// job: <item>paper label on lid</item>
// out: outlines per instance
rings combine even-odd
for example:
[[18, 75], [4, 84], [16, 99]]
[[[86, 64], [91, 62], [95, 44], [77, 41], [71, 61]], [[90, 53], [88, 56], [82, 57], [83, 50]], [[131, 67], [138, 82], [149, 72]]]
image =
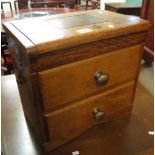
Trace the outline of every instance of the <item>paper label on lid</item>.
[[93, 30], [89, 28], [86, 28], [82, 29], [76, 31], [80, 33], [86, 33], [94, 31]]

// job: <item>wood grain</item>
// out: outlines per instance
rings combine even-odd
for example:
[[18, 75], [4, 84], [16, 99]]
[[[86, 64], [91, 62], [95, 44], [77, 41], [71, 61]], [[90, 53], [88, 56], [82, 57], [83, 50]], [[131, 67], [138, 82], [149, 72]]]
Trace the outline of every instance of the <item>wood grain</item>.
[[[33, 89], [36, 89], [36, 81], [35, 83], [36, 78], [35, 78], [34, 74], [30, 74], [28, 64], [29, 66], [27, 51], [23, 45], [18, 42], [15, 42], [13, 38], [10, 36], [9, 35], [10, 50], [14, 61], [13, 62], [15, 75], [16, 77], [16, 82], [17, 82], [20, 95], [25, 116], [35, 134], [37, 138], [39, 143], [42, 143], [46, 141], [46, 134], [45, 134], [43, 121], [42, 121], [40, 116], [41, 112], [39, 114], [38, 110], [40, 103], [36, 99], [36, 95], [37, 91]], [[38, 129], [39, 127], [39, 131]]]
[[104, 123], [94, 127], [88, 130], [83, 134], [58, 148], [48, 152], [44, 152], [36, 142], [32, 133], [28, 128], [24, 116], [20, 98], [14, 74], [8, 76], [2, 76], [2, 98], [1, 107], [2, 111], [1, 113], [2, 143], [3, 150], [6, 155], [50, 155], [70, 155], [74, 152], [78, 150], [81, 155], [144, 155], [153, 155], [154, 147], [154, 140], [153, 135], [149, 135], [147, 131], [153, 131], [154, 125], [153, 121], [154, 117], [153, 110], [153, 97], [140, 83], [138, 84], [133, 108], [131, 115], [127, 118], [125, 117], [108, 123]]
[[[131, 112], [132, 105], [131, 100], [133, 93], [135, 82], [131, 82], [119, 87], [118, 87], [114, 89], [87, 99], [80, 102], [78, 102], [72, 105], [67, 107], [45, 115], [48, 126], [48, 128], [50, 136], [50, 140], [49, 144], [45, 145], [46, 150], [54, 148], [59, 146], [76, 137], [94, 125], [105, 122], [113, 120], [118, 119], [118, 118], [128, 114]], [[94, 108], [96, 108], [97, 107], [100, 109], [104, 112], [105, 112], [105, 116], [102, 120], [98, 121], [94, 119], [92, 113]]]
[[140, 16], [141, 4], [142, 6], [141, 2], [121, 2], [119, 3], [105, 3], [105, 10], [107, 10], [120, 13], [122, 14], [131, 15]]
[[146, 40], [146, 44], [144, 48], [144, 51], [143, 58], [146, 62], [151, 63], [154, 61], [154, 0], [143, 0], [143, 3], [141, 11], [141, 18], [146, 19], [150, 21], [151, 26], [148, 32], [148, 34]]
[[[11, 21], [10, 24], [26, 37], [37, 47], [37, 51], [31, 51], [31, 54], [39, 54], [46, 53], [50, 51], [60, 50], [61, 49], [68, 48], [104, 39], [108, 39], [120, 36], [143, 31], [147, 31], [149, 27], [149, 22], [145, 20], [141, 20], [137, 17], [127, 16], [128, 15], [123, 15], [108, 11], [92, 10], [84, 11], [68, 13], [50, 16], [41, 18], [33, 19], [19, 20]], [[69, 24], [77, 23], [80, 19], [75, 18], [81, 15], [82, 16], [84, 15], [88, 17], [87, 21], [91, 20], [91, 18], [100, 19], [100, 22], [94, 24], [93, 22], [88, 23], [75, 26], [70, 26], [65, 29], [66, 22], [69, 26]], [[91, 32], [87, 33], [79, 33], [78, 29], [79, 30], [84, 29], [91, 29]], [[7, 23], [3, 23], [3, 27], [7, 32]], [[100, 27], [98, 28], [94, 28], [90, 26], [96, 24]], [[74, 17], [70, 22], [66, 19]], [[57, 26], [55, 19], [59, 21]], [[17, 34], [12, 31], [13, 35], [17, 35]], [[58, 26], [62, 25], [62, 27]]]
[[8, 38], [10, 37], [17, 42], [23, 46], [26, 50], [27, 54], [32, 53], [32, 51], [35, 52], [36, 50], [36, 48], [34, 44], [25, 36], [19, 31], [10, 23], [5, 23], [5, 30], [7, 34]]
[[[141, 61], [142, 47], [145, 40], [146, 32], [149, 27], [149, 23], [136, 17], [122, 15], [106, 11], [97, 10], [89, 11], [70, 13], [45, 17], [41, 18], [22, 20], [18, 20], [3, 24], [9, 39], [9, 47], [11, 44], [15, 67], [15, 72], [20, 94], [25, 116], [28, 123], [32, 126], [34, 135], [36, 134], [41, 145], [47, 150], [53, 149], [62, 144], [77, 136], [92, 126], [99, 123], [93, 123], [90, 117], [82, 117], [91, 112], [90, 111], [93, 107], [98, 105], [106, 109], [107, 113], [104, 122], [127, 115], [131, 111], [134, 94], [136, 86], [140, 63]], [[94, 75], [98, 70], [108, 74], [110, 78], [108, 82], [105, 86], [98, 86], [94, 79]], [[79, 30], [87, 28], [93, 30], [89, 33], [79, 33]], [[86, 16], [91, 22], [86, 20], [82, 21], [76, 16]], [[91, 18], [100, 21], [95, 26]], [[74, 25], [79, 19], [84, 25]], [[60, 23], [61, 28], [56, 24], [56, 20]], [[103, 99], [109, 103], [102, 104]], [[70, 124], [65, 123], [68, 119]], [[89, 121], [85, 123], [86, 119]], [[76, 130], [77, 127], [80, 131]], [[69, 20], [71, 17], [73, 20]]]
[[[139, 45], [117, 51], [109, 53], [99, 56], [85, 60], [74, 63], [51, 69], [39, 73], [39, 81], [40, 89], [42, 97], [42, 101], [45, 112], [46, 111], [57, 108], [63, 105], [67, 106], [71, 102], [77, 99], [80, 99], [84, 97], [92, 95], [95, 93], [100, 92], [112, 86], [118, 85], [128, 80], [135, 79], [137, 75], [138, 68], [140, 56], [142, 51], [141, 50], [142, 45]], [[108, 74], [110, 78], [108, 82], [105, 86], [97, 86], [93, 78], [94, 74], [98, 71], [102, 71]]]
[[63, 65], [69, 63], [81, 60], [102, 54], [120, 49], [126, 48], [132, 46], [139, 44], [144, 43], [146, 38], [146, 32], [141, 32], [139, 33], [135, 33], [121, 36], [110, 39], [97, 41], [98, 42], [94, 42], [87, 44], [83, 44], [85, 45], [78, 46], [68, 49], [58, 50], [51, 52], [50, 51], [44, 54], [38, 55], [29, 54], [30, 63], [30, 72], [36, 72], [55, 67]]

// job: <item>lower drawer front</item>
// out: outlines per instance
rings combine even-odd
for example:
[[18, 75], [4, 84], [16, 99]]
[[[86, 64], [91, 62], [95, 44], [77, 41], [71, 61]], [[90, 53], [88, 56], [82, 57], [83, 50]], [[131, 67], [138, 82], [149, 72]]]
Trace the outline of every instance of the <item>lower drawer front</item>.
[[131, 103], [134, 90], [135, 82], [133, 81], [113, 89], [101, 94], [91, 97], [80, 102], [74, 103], [74, 104], [45, 115], [45, 119], [47, 124], [49, 135], [50, 140], [49, 144], [45, 145], [45, 149], [51, 149], [56, 147], [76, 137], [89, 128], [96, 124], [113, 120], [123, 116], [127, 114], [131, 111], [132, 107], [132, 103]]

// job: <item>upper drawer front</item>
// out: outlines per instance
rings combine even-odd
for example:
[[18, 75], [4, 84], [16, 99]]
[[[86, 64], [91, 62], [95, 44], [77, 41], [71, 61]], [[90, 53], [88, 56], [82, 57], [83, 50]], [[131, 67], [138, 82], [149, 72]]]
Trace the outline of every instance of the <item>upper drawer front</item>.
[[81, 101], [73, 104], [64, 108], [62, 108], [51, 113], [45, 115], [45, 119], [47, 123], [48, 130], [50, 141], [50, 146], [46, 146], [48, 150], [48, 147], [53, 148], [58, 146], [76, 137], [80, 134], [94, 125], [105, 122], [117, 119], [126, 115], [131, 111], [132, 105], [131, 100], [132, 102], [133, 93], [135, 85], [134, 81], [128, 83], [114, 89], [97, 95]]
[[[61, 105], [66, 104], [80, 98], [88, 96], [101, 91], [108, 88], [108, 87], [113, 86], [127, 80], [134, 79], [136, 76], [140, 57], [141, 49], [142, 45], [138, 45], [132, 47], [98, 56], [88, 59], [69, 64], [59, 67], [40, 72], [39, 73], [39, 81], [40, 89], [42, 97], [43, 106], [45, 110], [54, 109]], [[99, 81], [99, 78], [94, 80], [94, 75], [97, 71], [101, 71], [109, 75], [109, 80], [106, 84], [101, 86], [97, 84], [97, 80]]]

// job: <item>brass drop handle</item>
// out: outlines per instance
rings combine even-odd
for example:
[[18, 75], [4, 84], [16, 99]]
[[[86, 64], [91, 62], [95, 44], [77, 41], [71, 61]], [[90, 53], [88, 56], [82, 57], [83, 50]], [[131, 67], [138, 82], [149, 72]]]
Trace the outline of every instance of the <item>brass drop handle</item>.
[[107, 83], [109, 79], [109, 75], [100, 71], [96, 72], [94, 75], [94, 79], [98, 85], [102, 86], [106, 84]]
[[96, 120], [102, 120], [104, 118], [105, 114], [103, 111], [98, 108], [94, 108], [92, 114], [93, 112], [93, 118]]

